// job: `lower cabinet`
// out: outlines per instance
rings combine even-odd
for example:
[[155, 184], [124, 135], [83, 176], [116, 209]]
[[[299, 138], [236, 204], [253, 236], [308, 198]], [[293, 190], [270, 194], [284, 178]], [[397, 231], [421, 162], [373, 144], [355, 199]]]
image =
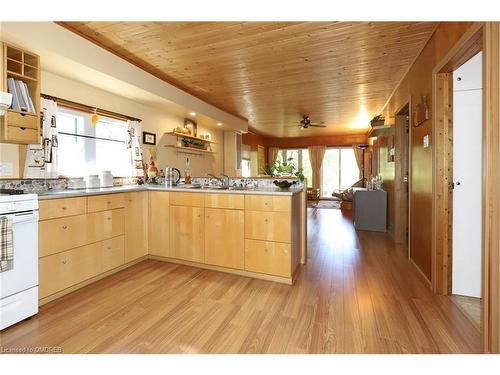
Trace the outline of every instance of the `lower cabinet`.
[[203, 263], [205, 259], [204, 252], [204, 236], [205, 232], [204, 227], [205, 223], [204, 208], [188, 206], [170, 206], [170, 245], [169, 256], [183, 260]]
[[247, 239], [245, 242], [245, 270], [249, 271], [285, 277], [291, 277], [291, 248], [290, 244], [284, 243]]
[[205, 208], [205, 263], [220, 266], [238, 269], [244, 269], [244, 264], [245, 260], [244, 253], [244, 233], [245, 229], [244, 222], [245, 218], [243, 210]]
[[124, 240], [124, 236], [119, 236], [111, 239], [106, 240], [102, 242], [101, 258], [102, 260], [102, 272], [106, 272], [122, 265], [125, 263]]
[[63, 252], [45, 257], [39, 259], [39, 298], [44, 298], [58, 292], [110, 270], [118, 267], [124, 264], [124, 236], [122, 235], [110, 239], [79, 247]]
[[148, 239], [147, 235], [148, 213], [148, 197], [147, 192], [133, 192], [125, 194], [125, 261], [126, 263], [146, 255], [148, 254]]
[[149, 194], [149, 251], [151, 255], [167, 257], [171, 256], [169, 251], [170, 247], [170, 241], [169, 237], [170, 229], [169, 206], [170, 197], [168, 192], [151, 191]]

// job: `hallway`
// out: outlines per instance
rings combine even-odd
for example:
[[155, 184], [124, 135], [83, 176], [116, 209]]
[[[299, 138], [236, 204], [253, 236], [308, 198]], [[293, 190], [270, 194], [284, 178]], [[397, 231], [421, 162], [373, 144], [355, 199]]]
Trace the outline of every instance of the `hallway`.
[[142, 262], [42, 307], [38, 315], [0, 333], [0, 346], [4, 348], [45, 346], [60, 347], [63, 353], [101, 352], [110, 353], [392, 353], [478, 353], [480, 349], [480, 332], [449, 298], [433, 295], [408, 261], [403, 250], [394, 246], [387, 234], [371, 232], [355, 232], [350, 218], [337, 209], [314, 209], [309, 209], [309, 262], [302, 269], [294, 286], [290, 286], [151, 260]]

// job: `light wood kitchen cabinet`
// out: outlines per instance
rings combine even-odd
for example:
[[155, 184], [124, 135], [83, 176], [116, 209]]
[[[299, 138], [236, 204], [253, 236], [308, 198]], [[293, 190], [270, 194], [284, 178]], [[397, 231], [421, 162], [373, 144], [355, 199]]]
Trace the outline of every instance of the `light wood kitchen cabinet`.
[[40, 274], [39, 287], [39, 297], [43, 298], [86, 280], [95, 276], [102, 272], [102, 260], [101, 258], [102, 244], [99, 242], [42, 258], [39, 261]]
[[125, 194], [121, 193], [116, 194], [112, 194], [92, 196], [88, 197], [88, 211], [89, 213], [93, 212], [109, 210], [125, 207]]
[[248, 210], [261, 211], [284, 212], [291, 212], [291, 202], [292, 198], [287, 196], [260, 195], [245, 195], [245, 209]]
[[190, 261], [204, 263], [204, 237], [205, 231], [204, 227], [205, 223], [204, 208], [184, 206], [170, 206], [170, 252], [174, 258]]
[[245, 269], [248, 271], [268, 274], [285, 277], [291, 277], [291, 263], [290, 259], [291, 255], [291, 249], [290, 244], [277, 242], [250, 240], [245, 240]]
[[205, 263], [220, 266], [238, 269], [244, 269], [244, 211], [240, 210], [205, 208]]
[[81, 215], [86, 213], [87, 205], [87, 199], [84, 197], [78, 197], [76, 198], [59, 199], [49, 200], [43, 200], [39, 202], [39, 220], [44, 220], [62, 217], [72, 216], [77, 215]]
[[126, 263], [146, 255], [148, 254], [148, 240], [147, 236], [148, 220], [148, 197], [147, 192], [132, 192], [125, 194], [125, 209], [124, 213], [125, 217], [125, 261]]
[[[97, 225], [92, 222], [96, 220], [95, 215], [78, 215], [76, 216], [66, 217], [48, 220], [39, 222], [39, 256], [41, 257], [67, 250], [84, 245], [90, 242], [97, 241], [95, 233], [90, 232], [88, 228], [94, 226], [101, 229], [102, 222]], [[90, 241], [87, 240], [90, 235]]]
[[170, 213], [169, 207], [170, 203], [170, 197], [168, 192], [152, 191], [149, 194], [149, 250], [150, 254], [158, 256], [170, 257], [173, 256], [169, 251], [170, 247], [170, 241], [169, 237], [170, 229], [170, 221], [169, 217]]
[[102, 272], [105, 272], [118, 267], [125, 263], [124, 242], [124, 236], [122, 235], [101, 242], [102, 250], [101, 249]]
[[205, 207], [205, 193], [201, 193], [179, 192], [172, 192], [170, 198], [170, 204], [173, 205], [186, 206], [201, 207]]
[[291, 243], [291, 216], [289, 212], [252, 211], [245, 210], [245, 237], [251, 239], [284, 242]]
[[245, 207], [245, 196], [241, 194], [219, 194], [205, 193], [205, 207], [216, 208], [235, 209], [239, 209], [243, 210]]

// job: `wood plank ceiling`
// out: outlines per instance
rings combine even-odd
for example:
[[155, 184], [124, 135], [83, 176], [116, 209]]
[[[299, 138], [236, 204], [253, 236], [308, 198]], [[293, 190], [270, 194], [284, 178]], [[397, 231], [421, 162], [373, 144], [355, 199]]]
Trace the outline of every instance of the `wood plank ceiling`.
[[[60, 22], [61, 25], [105, 48], [156, 76], [228, 112], [248, 119], [250, 127], [263, 135], [279, 137], [352, 134], [365, 133], [369, 127], [368, 120], [378, 113], [432, 34], [438, 23], [430, 22], [237, 22]], [[301, 131], [297, 125], [303, 113], [309, 115], [313, 121], [324, 121], [328, 128], [311, 128]]]

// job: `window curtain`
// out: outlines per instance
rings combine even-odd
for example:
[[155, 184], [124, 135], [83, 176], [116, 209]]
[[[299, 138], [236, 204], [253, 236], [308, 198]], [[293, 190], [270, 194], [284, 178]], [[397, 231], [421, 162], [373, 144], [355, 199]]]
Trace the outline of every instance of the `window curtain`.
[[132, 177], [142, 177], [144, 176], [142, 151], [140, 142], [141, 142], [142, 127], [139, 121], [128, 120], [128, 141], [127, 146], [130, 150], [132, 171]]
[[272, 167], [276, 162], [279, 152], [279, 148], [277, 147], [269, 147], [268, 150], [268, 157], [269, 167]]
[[41, 98], [41, 122], [42, 136], [41, 143], [27, 146], [24, 174], [24, 178], [37, 178], [44, 179], [59, 178], [57, 166], [58, 162], [58, 143], [57, 120], [57, 103], [52, 100]]
[[364, 160], [363, 159], [364, 153], [363, 149], [359, 148], [357, 145], [353, 145], [353, 149], [355, 158], [359, 171], [359, 179], [361, 180], [363, 177], [363, 168], [364, 168], [363, 164]]
[[326, 146], [309, 146], [308, 149], [309, 156], [312, 172], [312, 189], [320, 189], [320, 183], [321, 169], [324, 156], [326, 150]]

